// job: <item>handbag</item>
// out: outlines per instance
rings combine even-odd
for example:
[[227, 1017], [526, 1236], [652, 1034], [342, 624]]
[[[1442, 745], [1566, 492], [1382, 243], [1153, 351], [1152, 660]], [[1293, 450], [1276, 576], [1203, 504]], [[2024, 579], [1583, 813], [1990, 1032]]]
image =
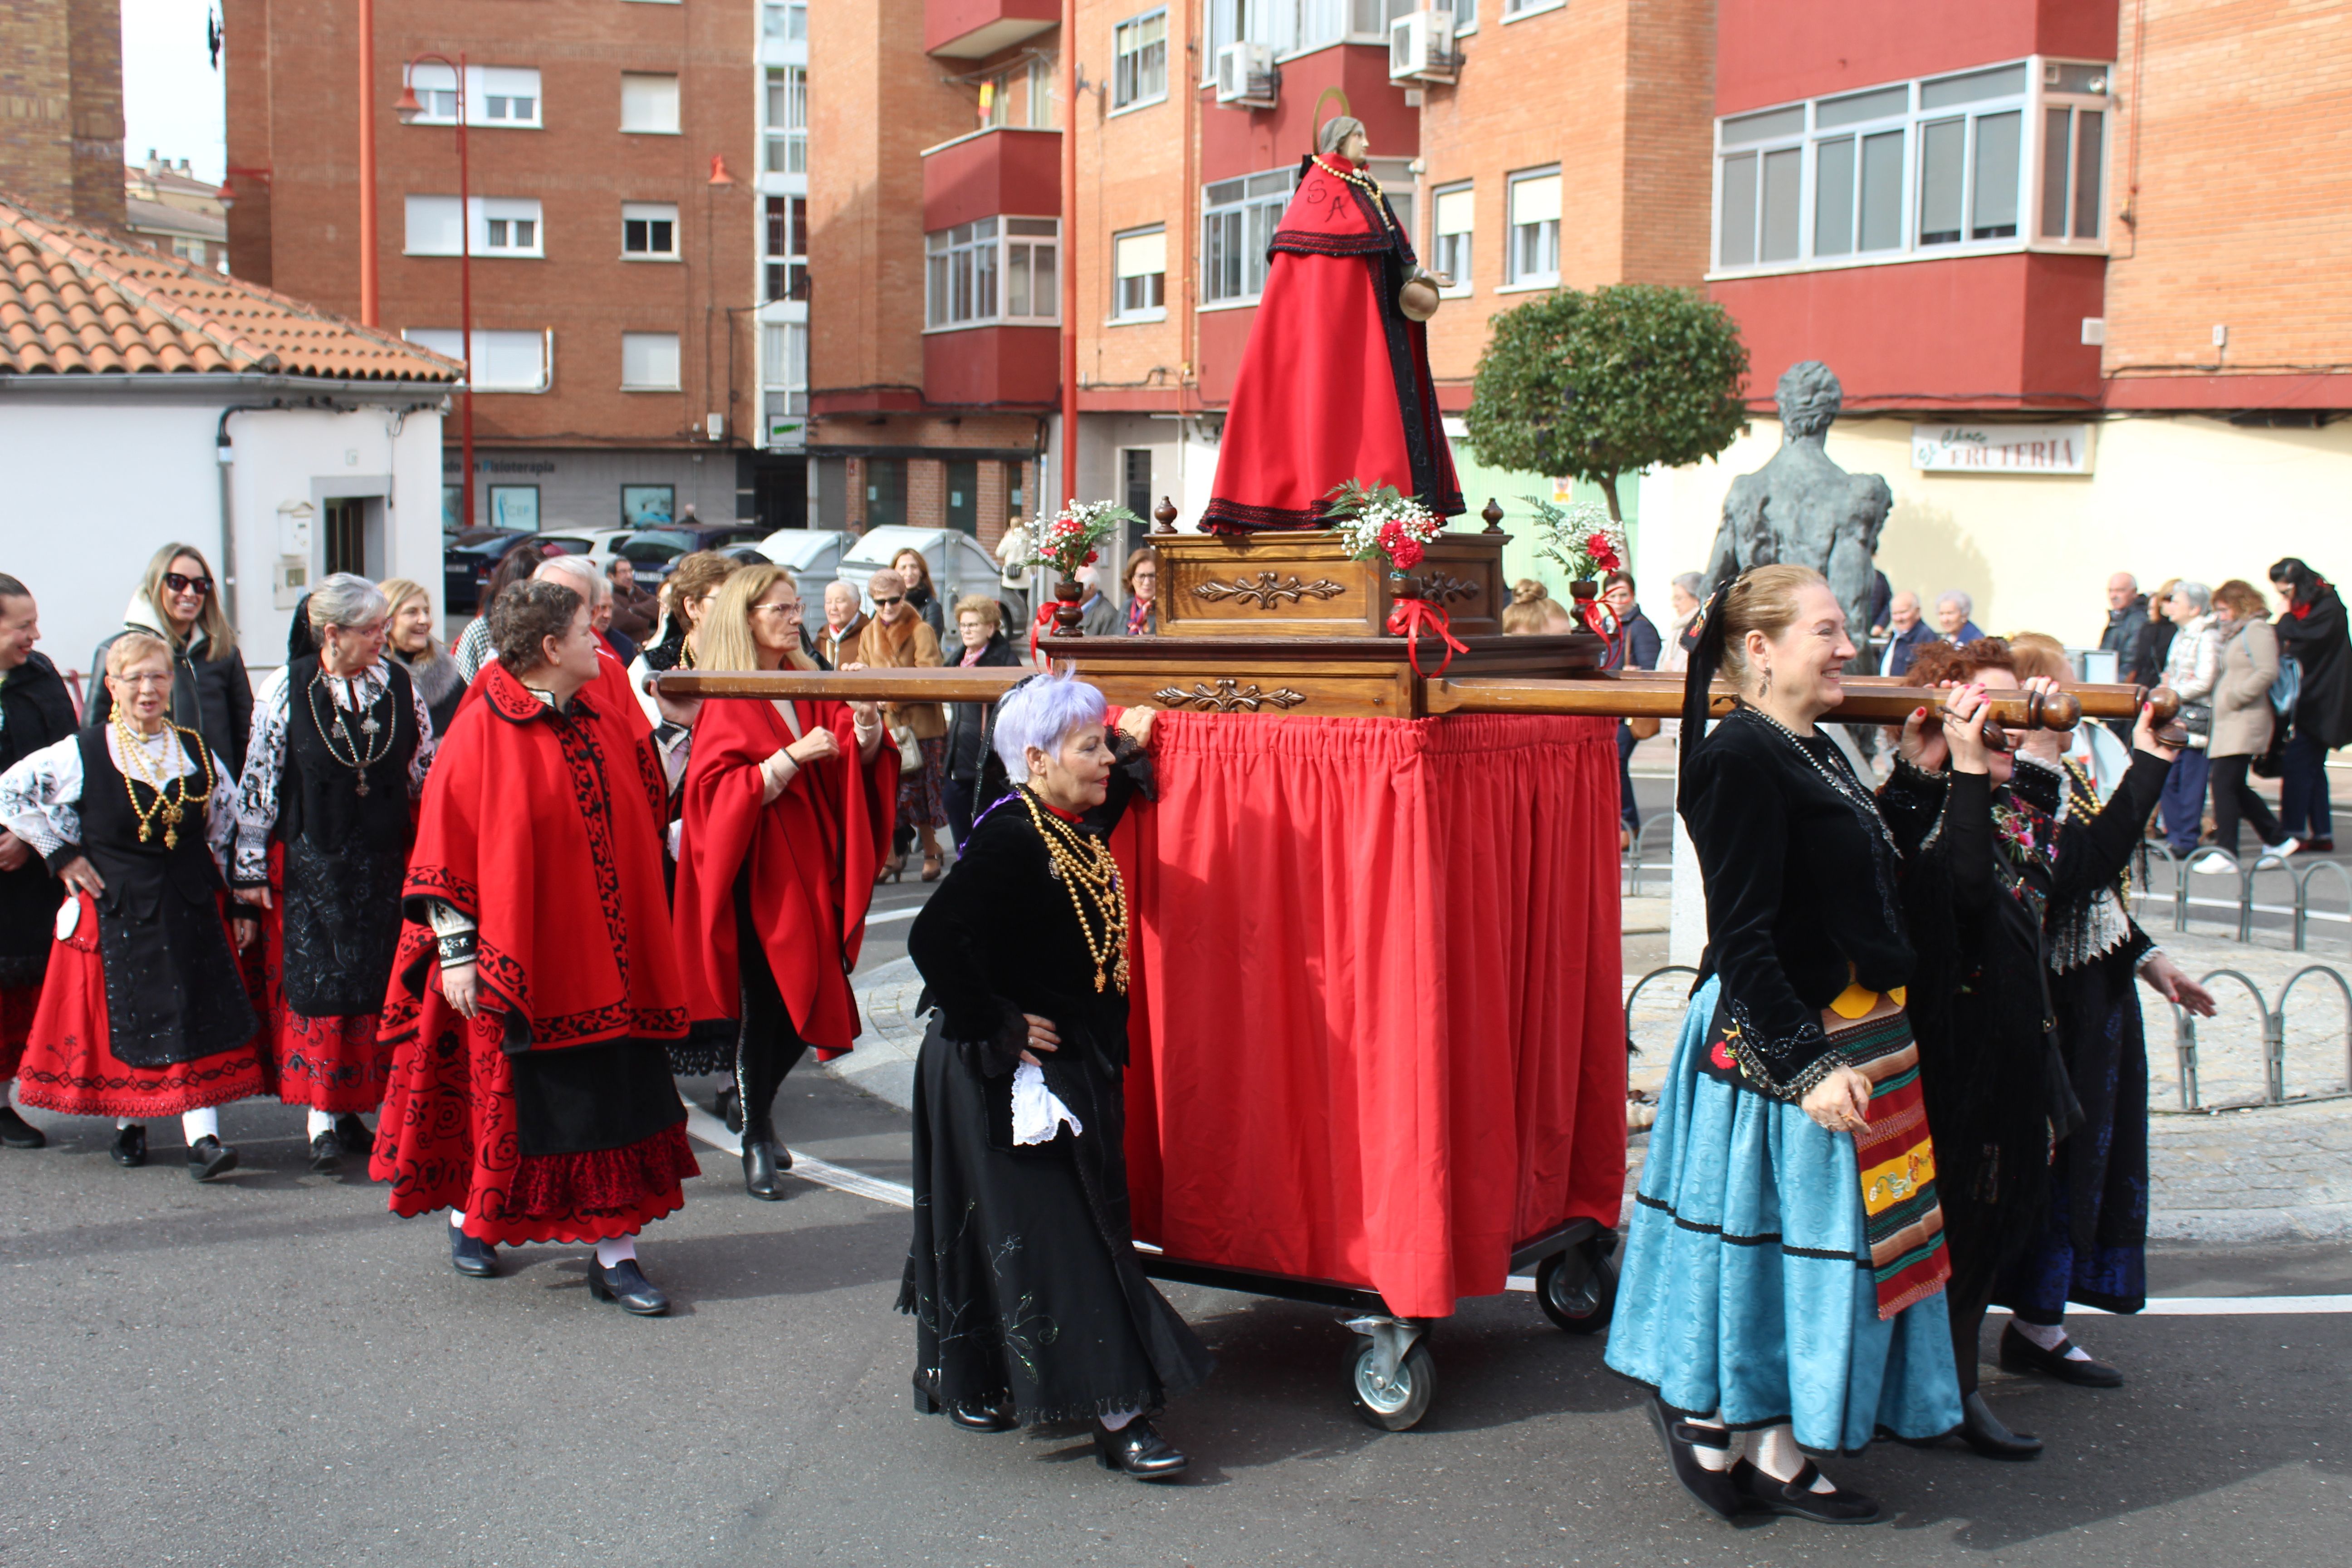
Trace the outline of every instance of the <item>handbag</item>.
[[2291, 717], [2298, 705], [2302, 683], [2302, 674], [2299, 662], [2294, 656], [2282, 654], [2279, 663], [2279, 674], [2270, 688], [2269, 700], [2274, 713], [2283, 719]]
[[897, 747], [902, 770], [911, 772], [921, 768], [923, 761], [919, 742], [910, 726], [903, 724], [889, 725], [889, 733]]
[[2210, 738], [2213, 719], [2213, 708], [2210, 702], [2195, 701], [2181, 703], [2176, 720], [2190, 736], [2196, 738]]

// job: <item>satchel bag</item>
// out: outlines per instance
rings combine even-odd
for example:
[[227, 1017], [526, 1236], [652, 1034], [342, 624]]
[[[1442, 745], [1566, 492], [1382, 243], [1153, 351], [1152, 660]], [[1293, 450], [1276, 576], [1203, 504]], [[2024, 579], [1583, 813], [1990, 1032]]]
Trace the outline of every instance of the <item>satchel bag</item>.
[[2279, 663], [2279, 674], [2270, 688], [2269, 700], [2274, 713], [2282, 719], [2291, 718], [2299, 703], [2302, 683], [2302, 674], [2299, 662], [2293, 655], [2282, 655]]
[[893, 724], [888, 727], [888, 731], [898, 750], [902, 770], [910, 773], [920, 769], [923, 760], [919, 742], [911, 727], [905, 724]]

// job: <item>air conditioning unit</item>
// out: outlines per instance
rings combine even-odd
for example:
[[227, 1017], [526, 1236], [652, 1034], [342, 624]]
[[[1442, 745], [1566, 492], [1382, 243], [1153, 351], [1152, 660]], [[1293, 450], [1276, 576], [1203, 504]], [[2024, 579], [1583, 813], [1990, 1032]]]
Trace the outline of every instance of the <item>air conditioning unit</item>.
[[1249, 108], [1272, 108], [1277, 100], [1278, 79], [1274, 62], [1274, 52], [1270, 45], [1244, 41], [1222, 46], [1217, 54], [1216, 101], [1221, 104]]
[[1414, 80], [1450, 83], [1454, 82], [1459, 60], [1454, 52], [1454, 16], [1450, 10], [1420, 10], [1398, 17], [1389, 24], [1389, 75], [1392, 81]]

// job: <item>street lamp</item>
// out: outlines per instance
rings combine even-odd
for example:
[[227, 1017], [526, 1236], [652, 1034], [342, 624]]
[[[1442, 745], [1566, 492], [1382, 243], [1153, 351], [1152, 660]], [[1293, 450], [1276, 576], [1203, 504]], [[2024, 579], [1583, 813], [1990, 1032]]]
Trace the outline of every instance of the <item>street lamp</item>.
[[423, 54], [409, 61], [404, 74], [404, 88], [394, 110], [403, 124], [414, 124], [425, 113], [413, 85], [417, 66], [436, 62], [452, 71], [456, 85], [456, 127], [460, 190], [459, 221], [461, 273], [461, 360], [466, 367], [461, 399], [463, 493], [461, 528], [470, 529], [475, 523], [475, 477], [470, 297], [470, 208], [465, 55], [461, 52], [454, 61], [440, 54]]

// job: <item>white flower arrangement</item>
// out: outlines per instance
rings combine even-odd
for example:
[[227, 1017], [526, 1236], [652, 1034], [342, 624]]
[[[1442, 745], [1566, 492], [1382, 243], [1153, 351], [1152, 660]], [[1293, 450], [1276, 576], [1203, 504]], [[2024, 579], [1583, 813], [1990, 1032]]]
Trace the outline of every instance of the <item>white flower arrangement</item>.
[[1433, 512], [1389, 484], [1371, 490], [1351, 479], [1328, 492], [1330, 503], [1326, 514], [1343, 539], [1351, 558], [1362, 560], [1384, 558], [1394, 570], [1408, 571], [1423, 560], [1425, 545], [1444, 531], [1444, 521]]

